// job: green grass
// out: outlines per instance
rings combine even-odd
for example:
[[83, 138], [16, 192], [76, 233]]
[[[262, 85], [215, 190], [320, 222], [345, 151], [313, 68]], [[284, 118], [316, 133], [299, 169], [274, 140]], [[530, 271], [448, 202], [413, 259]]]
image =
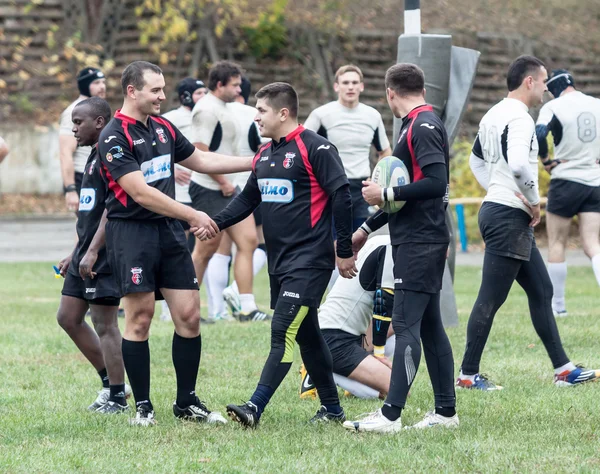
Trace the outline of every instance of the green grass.
[[[146, 430], [128, 427], [126, 416], [104, 417], [85, 412], [100, 384], [96, 373], [54, 321], [62, 282], [54, 280], [50, 264], [0, 264], [0, 272], [0, 456], [0, 472], [303, 472], [455, 472], [459, 471], [582, 472], [600, 471], [598, 452], [600, 415], [597, 409], [600, 387], [597, 383], [571, 389], [556, 389], [551, 382], [552, 368], [528, 318], [526, 298], [516, 287], [498, 315], [484, 356], [483, 369], [506, 388], [500, 393], [457, 392], [461, 427], [452, 431], [405, 432], [394, 436], [356, 435], [336, 426], [311, 427], [305, 423], [318, 408], [318, 402], [298, 400], [298, 353], [291, 371], [265, 413], [258, 431], [245, 431], [232, 423], [219, 427], [186, 424], [176, 421], [171, 413], [175, 383], [170, 352], [173, 325], [155, 320], [150, 341], [152, 357], [152, 394], [159, 425]], [[254, 389], [269, 347], [268, 324], [224, 323], [203, 327], [203, 351], [197, 391], [211, 409], [224, 411], [225, 404], [246, 400]], [[600, 368], [598, 288], [590, 268], [571, 268], [567, 292], [570, 317], [559, 321], [560, 332], [573, 361]], [[461, 326], [449, 330], [458, 366], [464, 347], [466, 322], [479, 285], [480, 271], [476, 268], [457, 269], [457, 297]], [[432, 392], [423, 363], [402, 417], [408, 424], [418, 420], [432, 405]], [[341, 398], [349, 417], [378, 408], [379, 402]], [[268, 291], [266, 275], [262, 273], [256, 285], [259, 303], [266, 307]]]

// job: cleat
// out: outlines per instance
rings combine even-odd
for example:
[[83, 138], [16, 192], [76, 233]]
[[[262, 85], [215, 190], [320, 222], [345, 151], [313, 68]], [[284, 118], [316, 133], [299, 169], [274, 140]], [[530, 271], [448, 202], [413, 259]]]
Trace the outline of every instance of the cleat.
[[309, 375], [305, 368], [304, 364], [301, 364], [300, 369], [301, 380], [300, 395], [300, 399], [317, 399], [317, 392], [316, 388]]
[[496, 391], [504, 389], [502, 386], [497, 385], [489, 380], [486, 375], [482, 374], [477, 374], [474, 376], [474, 380], [464, 378], [457, 378], [456, 385], [457, 388], [472, 389], [484, 391]]
[[152, 426], [157, 424], [154, 414], [154, 410], [145, 403], [138, 406], [136, 412], [135, 418], [130, 418], [129, 422], [131, 426]]
[[123, 413], [129, 410], [128, 404], [122, 405], [118, 402], [108, 401], [106, 404], [96, 410], [96, 413], [107, 414], [107, 415]]
[[237, 319], [241, 311], [241, 303], [239, 293], [231, 286], [227, 286], [223, 291], [222, 295], [224, 300], [226, 304], [229, 308], [233, 316]]
[[457, 414], [451, 417], [447, 417], [437, 414], [433, 411], [428, 411], [423, 420], [419, 422], [414, 425], [405, 427], [405, 429], [424, 429], [436, 426], [443, 426], [449, 428], [459, 427], [459, 420]]
[[357, 432], [395, 433], [402, 430], [401, 417], [394, 421], [387, 419], [382, 413], [381, 409], [379, 409], [375, 412], [366, 414], [362, 418], [355, 421], [346, 421], [343, 423], [343, 427], [349, 430]]
[[326, 423], [333, 422], [342, 423], [346, 421], [345, 413], [342, 408], [341, 413], [337, 414], [329, 413], [325, 406], [321, 406], [315, 415], [308, 422], [313, 424], [320, 423]]
[[600, 370], [585, 369], [584, 367], [578, 366], [573, 371], [565, 371], [559, 374], [554, 374], [554, 384], [557, 386], [564, 387], [578, 385], [587, 382], [597, 380], [600, 376]]
[[568, 315], [568, 314], [567, 310], [558, 311], [554, 310], [553, 309], [553, 314], [555, 318], [567, 317]]
[[210, 317], [206, 318], [202, 317], [200, 317], [200, 320], [201, 324], [213, 324], [216, 322], [214, 318]]
[[246, 428], [256, 428], [259, 423], [259, 418], [258, 411], [256, 405], [249, 401], [242, 405], [232, 405], [234, 404], [227, 405], [227, 413], [230, 418], [234, 421], [239, 423]]
[[98, 395], [96, 399], [88, 408], [89, 411], [96, 411], [107, 403], [110, 397], [110, 389], [108, 388], [102, 388], [98, 393]]
[[243, 312], [238, 313], [237, 319], [241, 322], [245, 322], [254, 321], [254, 322], [261, 321], [268, 321], [272, 320], [272, 316], [257, 309], [247, 313], [241, 313]]
[[213, 318], [216, 322], [220, 321], [224, 321], [228, 322], [236, 320], [235, 319], [228, 311], [224, 311], [216, 314]]
[[195, 402], [192, 404], [184, 408], [180, 408], [174, 401], [173, 406], [173, 410], [175, 417], [188, 421], [199, 422], [201, 423], [205, 422], [209, 424], [218, 424], [216, 423], [224, 424], [228, 421], [218, 412], [211, 412], [205, 405], [205, 404], [196, 397]]

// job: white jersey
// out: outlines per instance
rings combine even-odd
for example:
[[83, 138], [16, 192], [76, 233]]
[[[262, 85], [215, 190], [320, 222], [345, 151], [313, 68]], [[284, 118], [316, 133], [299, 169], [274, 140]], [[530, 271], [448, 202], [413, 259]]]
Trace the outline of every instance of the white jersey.
[[[80, 96], [65, 109], [60, 116], [59, 129], [59, 135], [75, 137], [72, 131], [73, 126], [72, 117], [72, 112], [75, 106], [87, 97]], [[92, 150], [92, 146], [77, 146], [73, 154], [74, 170], [77, 173], [84, 173], [86, 162]]]
[[[360, 284], [359, 275], [351, 279], [338, 278], [323, 304], [319, 307], [319, 324], [321, 329], [338, 329], [357, 336], [365, 334], [372, 318], [373, 310], [374, 291], [367, 291]], [[382, 288], [394, 289], [393, 263], [392, 250], [389, 235], [371, 236], [359, 253], [356, 264], [359, 274], [368, 256], [382, 246], [386, 246], [386, 252], [381, 284]]]
[[[509, 165], [509, 155], [513, 149], [526, 147], [530, 150], [527, 158], [532, 177], [531, 187], [538, 189], [538, 144], [535, 132], [535, 124], [528, 112], [528, 107], [521, 101], [510, 98], [505, 98], [493, 107], [485, 114], [480, 123], [476, 143], [473, 150], [473, 154], [484, 160], [489, 178], [488, 190], [483, 202], [493, 202], [520, 209], [531, 215], [529, 208], [517, 197], [515, 193], [523, 193], [516, 183], [514, 174]], [[477, 142], [480, 142], [481, 150], [477, 150]]]
[[[190, 140], [191, 133], [192, 111], [188, 108], [182, 105], [176, 109], [171, 110], [163, 115], [163, 116], [175, 125], [180, 130], [184, 137]], [[192, 202], [189, 192], [189, 185], [181, 185], [175, 182], [175, 189], [176, 201], [187, 204]], [[187, 170], [187, 169], [175, 163], [176, 168]]]
[[[239, 156], [238, 147], [239, 125], [229, 104], [216, 97], [214, 93], [210, 92], [196, 103], [192, 111], [192, 118], [191, 143], [202, 143], [208, 146], [211, 151], [227, 155]], [[220, 190], [219, 184], [207, 175], [193, 172], [192, 181], [206, 188], [214, 190]]]
[[[239, 130], [238, 150], [239, 156], [252, 156], [256, 154], [262, 144], [270, 140], [268, 139], [263, 139], [260, 135], [257, 124], [254, 120], [257, 114], [256, 108], [237, 102], [233, 102], [228, 105], [232, 110], [235, 117], [238, 122]], [[250, 170], [246, 172], [240, 172], [233, 174], [233, 184], [243, 189], [251, 173]]]
[[370, 176], [371, 172], [369, 158], [371, 145], [380, 152], [390, 147], [381, 115], [376, 109], [361, 103], [353, 108], [346, 107], [336, 100], [313, 110], [304, 124], [305, 128], [315, 131], [329, 140], [337, 148], [348, 178], [353, 179], [363, 179]]
[[591, 186], [600, 186], [600, 100], [574, 90], [548, 102], [542, 107], [536, 124], [546, 126], [548, 131], [552, 133], [555, 147], [554, 158], [563, 161], [553, 169], [551, 173], [551, 179], [560, 179], [572, 181]]

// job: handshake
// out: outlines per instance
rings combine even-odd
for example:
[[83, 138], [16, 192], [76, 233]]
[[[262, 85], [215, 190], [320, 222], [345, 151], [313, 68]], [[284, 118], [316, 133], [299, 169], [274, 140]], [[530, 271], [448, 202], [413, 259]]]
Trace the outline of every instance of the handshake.
[[190, 232], [197, 238], [202, 241], [211, 239], [217, 236], [220, 231], [217, 225], [206, 213], [199, 211], [194, 211], [194, 214], [187, 219], [190, 226]]

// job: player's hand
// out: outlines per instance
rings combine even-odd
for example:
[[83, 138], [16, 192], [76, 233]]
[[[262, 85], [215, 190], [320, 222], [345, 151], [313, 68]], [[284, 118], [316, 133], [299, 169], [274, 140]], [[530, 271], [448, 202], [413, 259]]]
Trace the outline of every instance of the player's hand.
[[384, 203], [381, 198], [382, 189], [379, 185], [372, 181], [368, 180], [362, 182], [363, 186], [362, 190], [362, 194], [364, 199], [368, 204], [373, 205], [380, 206]]
[[59, 262], [57, 266], [60, 271], [60, 275], [65, 278], [69, 267], [72, 260], [72, 254], [70, 254], [70, 255], [64, 258]]
[[336, 257], [336, 262], [340, 276], [344, 278], [351, 279], [357, 275], [357, 270], [354, 255], [353, 257], [345, 258]]
[[561, 161], [559, 160], [553, 159], [555, 160], [548, 160], [541, 162], [544, 166], [545, 171], [551, 174], [552, 170], [553, 169], [561, 163]]
[[541, 207], [539, 202], [537, 205], [531, 205], [527, 199], [525, 198], [523, 194], [519, 193], [514, 194], [531, 210], [532, 214], [532, 219], [529, 225], [531, 227], [535, 227], [540, 222], [541, 218]]
[[359, 251], [360, 251], [367, 241], [368, 236], [366, 232], [359, 228], [354, 233], [352, 237], [352, 250], [354, 254], [355, 260]]
[[215, 222], [205, 213], [198, 210], [195, 214], [194, 218], [189, 220], [188, 222], [190, 226], [190, 232], [197, 238], [202, 241], [214, 238], [219, 232], [219, 229]]
[[191, 171], [177, 167], [176, 166], [174, 171], [175, 177], [175, 182], [180, 185], [185, 186], [190, 184], [191, 178]]
[[72, 212], [76, 212], [78, 211], [79, 203], [79, 196], [77, 192], [75, 191], [70, 191], [65, 194], [65, 201], [67, 209]]
[[235, 191], [235, 186], [228, 180], [226, 180], [222, 183], [220, 183], [220, 188], [222, 193], [224, 197], [229, 197], [233, 195]]
[[86, 280], [84, 279], [87, 277], [94, 279], [97, 273], [92, 271], [93, 267], [97, 260], [98, 256], [96, 252], [88, 250], [85, 255], [80, 262], [79, 267], [79, 273], [82, 279]]

